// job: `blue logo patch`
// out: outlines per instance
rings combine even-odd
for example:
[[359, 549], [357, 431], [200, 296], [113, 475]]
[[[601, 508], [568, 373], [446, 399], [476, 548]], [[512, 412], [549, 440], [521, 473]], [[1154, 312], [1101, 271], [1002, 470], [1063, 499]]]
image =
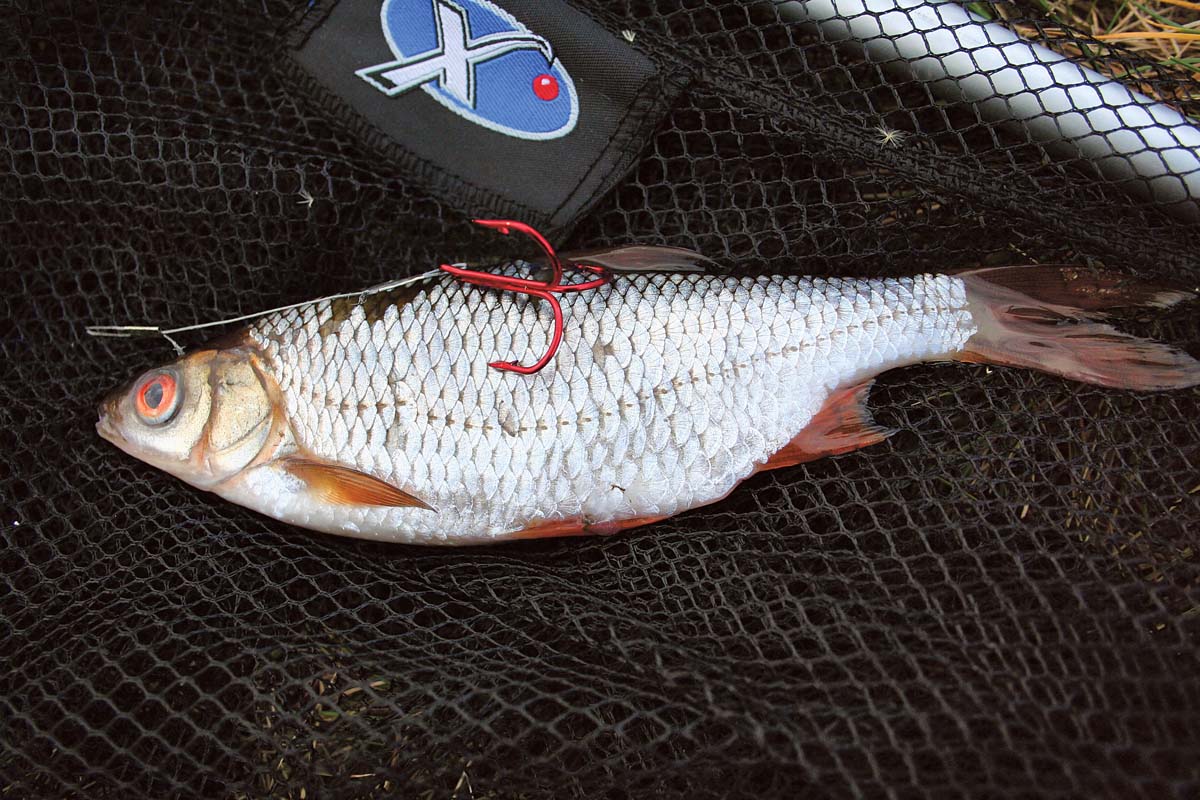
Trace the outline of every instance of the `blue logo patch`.
[[580, 108], [574, 84], [562, 62], [556, 62], [550, 44], [489, 0], [384, 0], [380, 15], [384, 37], [397, 59], [357, 70], [356, 74], [387, 95], [395, 97], [418, 87], [453, 112], [481, 126], [519, 139], [537, 140], [560, 138], [575, 128]]

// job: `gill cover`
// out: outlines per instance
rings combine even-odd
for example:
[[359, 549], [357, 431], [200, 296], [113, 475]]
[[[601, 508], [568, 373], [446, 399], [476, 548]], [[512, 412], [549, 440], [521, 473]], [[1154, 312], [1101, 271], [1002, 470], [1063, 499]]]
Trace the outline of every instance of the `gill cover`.
[[226, 351], [206, 350], [191, 354], [169, 365], [150, 370], [101, 404], [98, 433], [131, 455], [199, 487], [209, 489], [266, 456], [281, 439], [284, 425], [276, 404], [277, 391], [254, 364], [252, 355], [241, 349]]
[[194, 456], [212, 476], [228, 477], [247, 467], [260, 456], [267, 456], [267, 446], [274, 431], [276, 444], [282, 434], [283, 422], [280, 414], [276, 414], [276, 405], [260, 371], [253, 365], [249, 357], [231, 351], [219, 354], [214, 360], [210, 377], [213, 402], [207, 441], [203, 441]]

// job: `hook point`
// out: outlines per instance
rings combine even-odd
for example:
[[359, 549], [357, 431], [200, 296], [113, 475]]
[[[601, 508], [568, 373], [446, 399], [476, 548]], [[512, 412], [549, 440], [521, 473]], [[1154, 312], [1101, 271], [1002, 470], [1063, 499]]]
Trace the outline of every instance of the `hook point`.
[[548, 301], [554, 314], [554, 327], [547, 351], [533, 366], [524, 366], [516, 362], [493, 361], [488, 364], [491, 368], [528, 375], [538, 372], [552, 359], [561, 343], [563, 332], [563, 313], [556, 294], [592, 289], [609, 282], [610, 277], [606, 269], [589, 265], [576, 268], [598, 275], [594, 280], [563, 285], [563, 264], [553, 247], [540, 233], [527, 224], [510, 220], [472, 219], [473, 223], [495, 230], [506, 235], [515, 230], [533, 239], [545, 253], [553, 270], [550, 280], [530, 280], [481, 272], [471, 269], [444, 264], [439, 268], [465, 283], [488, 288], [507, 290]]
[[473, 219], [472, 222], [477, 225], [498, 231], [501, 235], [509, 235], [515, 223], [511, 220], [493, 219]]

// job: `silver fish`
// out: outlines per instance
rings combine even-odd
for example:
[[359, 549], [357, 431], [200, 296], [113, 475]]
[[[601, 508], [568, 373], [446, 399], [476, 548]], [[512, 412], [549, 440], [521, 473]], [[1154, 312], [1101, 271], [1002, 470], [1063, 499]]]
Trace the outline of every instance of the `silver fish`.
[[[863, 402], [873, 378], [888, 369], [921, 362], [955, 360], [1022, 366], [1105, 386], [1155, 390], [1200, 384], [1200, 363], [1174, 348], [1128, 336], [1092, 319], [1111, 307], [1172, 305], [1192, 295], [1130, 282], [1122, 276], [1055, 267], [1015, 267], [879, 280], [619, 273], [605, 287], [562, 296], [565, 338], [548, 366], [530, 376], [490, 368], [497, 357], [527, 362], [546, 350], [553, 326], [545, 301], [467, 285], [444, 275], [350, 299], [323, 300], [264, 316], [236, 335], [143, 375], [102, 403], [98, 431], [119, 448], [202, 489], [277, 519], [328, 533], [389, 541], [455, 545], [534, 537], [614, 532], [718, 501], [753, 473], [869, 446], [890, 435], [872, 422]], [[627, 260], [642, 269], [652, 250], [638, 247]], [[609, 264], [621, 264], [621, 249], [607, 254]]]

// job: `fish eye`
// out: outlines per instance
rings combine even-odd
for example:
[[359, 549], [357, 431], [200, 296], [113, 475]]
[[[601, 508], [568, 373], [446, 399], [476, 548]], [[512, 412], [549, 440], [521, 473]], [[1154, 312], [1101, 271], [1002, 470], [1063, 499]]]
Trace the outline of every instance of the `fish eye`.
[[138, 414], [143, 422], [153, 425], [165, 423], [172, 418], [178, 407], [177, 381], [173, 375], [167, 372], [155, 372], [145, 377], [138, 386], [135, 396], [135, 403]]

